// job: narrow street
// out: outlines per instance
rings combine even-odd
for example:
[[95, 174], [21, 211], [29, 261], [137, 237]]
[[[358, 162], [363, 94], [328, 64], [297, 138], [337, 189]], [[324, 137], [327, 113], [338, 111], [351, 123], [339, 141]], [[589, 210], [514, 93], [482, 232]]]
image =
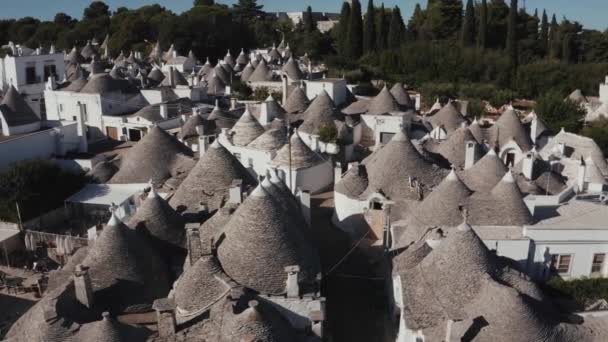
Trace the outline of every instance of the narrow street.
[[[361, 247], [353, 249], [356, 243], [345, 233], [331, 225], [331, 217], [333, 210], [333, 193], [325, 193], [312, 197], [313, 223], [312, 228], [320, 249], [324, 275], [323, 293], [327, 299], [327, 311], [328, 341], [337, 342], [380, 342], [389, 341], [388, 337], [390, 329], [387, 318], [388, 310], [386, 297], [384, 291], [385, 282], [381, 264], [370, 262], [370, 256], [364, 253]], [[351, 251], [350, 255], [344, 258]]]

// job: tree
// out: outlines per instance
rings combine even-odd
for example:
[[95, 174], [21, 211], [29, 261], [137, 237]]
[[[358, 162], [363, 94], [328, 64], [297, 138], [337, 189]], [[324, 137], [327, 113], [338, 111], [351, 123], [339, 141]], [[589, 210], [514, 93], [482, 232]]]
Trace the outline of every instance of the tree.
[[5, 172], [0, 174], [0, 219], [12, 222], [17, 222], [16, 204], [18, 203], [22, 220], [31, 219], [51, 210], [62, 206], [65, 199], [80, 189], [86, 184], [87, 180], [84, 174], [74, 174], [63, 170], [53, 162], [40, 160], [29, 160], [19, 162], [13, 165]]
[[350, 25], [348, 32], [347, 49], [347, 53], [349, 57], [354, 58], [358, 58], [362, 55], [363, 51], [363, 24], [362, 19], [361, 6], [359, 0], [352, 0], [351, 4]]
[[91, 20], [96, 19], [102, 17], [109, 17], [110, 15], [109, 7], [103, 2], [101, 1], [93, 1], [84, 11], [84, 19], [87, 20]]
[[437, 0], [433, 1], [429, 1], [426, 17], [426, 25], [433, 39], [437, 40], [450, 39], [458, 36], [458, 34], [461, 30], [462, 22], [462, 0]]
[[73, 24], [77, 21], [65, 13], [61, 12], [60, 12], [55, 15], [54, 19], [54, 23], [60, 26], [67, 28], [73, 26]]
[[407, 28], [410, 35], [413, 39], [421, 39], [422, 34], [426, 18], [424, 11], [421, 8], [420, 4], [417, 3], [414, 10], [413, 14], [408, 23]]
[[463, 21], [461, 35], [461, 42], [464, 47], [470, 46], [474, 45], [475, 41], [475, 16], [473, 2], [472, 0], [468, 0], [467, 2], [464, 19]]
[[549, 30], [548, 40], [549, 48], [549, 57], [556, 59], [560, 57], [560, 51], [562, 47], [560, 42], [559, 31], [558, 33], [559, 26], [558, 26], [555, 14], [553, 14]]
[[363, 44], [365, 53], [373, 52], [376, 46], [376, 25], [375, 18], [376, 20], [375, 11], [373, 0], [368, 0], [368, 6], [365, 21], [364, 39]]
[[581, 126], [581, 121], [585, 115], [585, 110], [578, 104], [569, 100], [564, 100], [564, 97], [559, 92], [551, 91], [546, 93], [538, 99], [535, 109], [536, 112], [549, 127], [552, 131], [557, 132], [562, 128], [569, 132], [578, 132]]
[[506, 47], [509, 58], [512, 66], [516, 66], [518, 61], [518, 55], [517, 46], [518, 42], [517, 35], [517, 17], [518, 19], [517, 10], [518, 5], [516, 0], [511, 0], [511, 5], [509, 9], [508, 32], [507, 31]]
[[480, 7], [480, 15], [478, 35], [477, 43], [479, 48], [483, 49], [487, 47], [487, 33], [488, 9], [486, 0], [482, 0]]
[[232, 6], [237, 17], [245, 19], [250, 19], [259, 16], [262, 12], [263, 5], [258, 5], [256, 0], [238, 0], [238, 2]]
[[215, 1], [213, 0], [194, 0], [193, 6], [194, 4], [195, 8], [197, 6], [211, 6], [215, 4]]
[[376, 29], [376, 47], [380, 50], [385, 49], [387, 43], [388, 23], [386, 17], [386, 11], [383, 2], [381, 7], [377, 14], [378, 19], [377, 21], [378, 25]]
[[546, 56], [548, 52], [548, 48], [549, 32], [548, 18], [546, 12], [546, 10], [543, 10], [541, 25], [539, 40], [540, 40], [539, 44], [541, 53], [542, 56]]
[[396, 5], [392, 12], [391, 23], [390, 21], [387, 43], [388, 49], [394, 49], [398, 48], [401, 44], [404, 33], [404, 25], [400, 11], [399, 7]]
[[585, 136], [593, 139], [603, 151], [604, 155], [608, 155], [608, 119], [602, 117], [596, 121], [592, 122], [582, 129], [581, 133]]
[[348, 39], [348, 35], [350, 24], [350, 17], [351, 11], [350, 4], [345, 1], [342, 7], [340, 18], [336, 32], [337, 32], [336, 37], [338, 49], [343, 56], [347, 54]]
[[487, 43], [486, 47], [503, 49], [505, 46], [507, 31], [507, 24], [509, 11], [509, 7], [505, 4], [504, 0], [490, 0], [488, 7], [487, 37]]
[[308, 6], [306, 11], [303, 16], [303, 22], [304, 30], [309, 33], [312, 32], [316, 29], [313, 17], [312, 12], [311, 6]]

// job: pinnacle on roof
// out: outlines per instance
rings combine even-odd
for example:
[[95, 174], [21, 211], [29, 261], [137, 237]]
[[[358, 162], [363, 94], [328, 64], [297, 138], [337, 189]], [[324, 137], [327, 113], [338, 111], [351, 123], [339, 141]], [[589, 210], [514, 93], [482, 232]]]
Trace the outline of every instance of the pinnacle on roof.
[[244, 65], [248, 63], [249, 61], [249, 59], [247, 55], [245, 54], [243, 49], [241, 49], [241, 51], [237, 57], [236, 62], [240, 65]]
[[367, 114], [374, 115], [379, 115], [388, 114], [394, 112], [400, 111], [399, 105], [391, 93], [385, 85], [381, 92], [373, 98], [370, 102]]
[[255, 185], [256, 181], [237, 159], [224, 147], [220, 144], [217, 138], [209, 150], [202, 156], [176, 191], [169, 203], [180, 212], [182, 207], [198, 210], [201, 203], [206, 203], [210, 211], [217, 209], [222, 206], [229, 189], [234, 181], [241, 178], [244, 186]]
[[235, 64], [235, 61], [231, 54], [229, 50], [228, 49], [226, 56], [225, 54], [224, 60], [223, 58], [224, 63], [229, 64], [232, 68]]
[[231, 133], [233, 134], [232, 141], [235, 145], [240, 146], [246, 146], [257, 138], [264, 133], [264, 128], [254, 116], [250, 112], [248, 107], [239, 119], [232, 128]]
[[[325, 161], [322, 157], [307, 146], [301, 138], [297, 130], [295, 131], [290, 138], [290, 144], [284, 145], [277, 153], [272, 162], [274, 166], [290, 167], [293, 169], [298, 169], [309, 168], [325, 162]], [[291, 161], [290, 158], [290, 148], [291, 150]]]
[[[298, 265], [300, 268], [299, 281], [302, 288], [310, 289], [313, 285], [320, 268], [318, 254], [312, 243], [304, 233], [305, 227], [289, 213], [281, 209], [267, 191], [259, 185], [236, 210], [228, 223], [224, 228], [225, 237], [217, 249], [218, 257], [225, 272], [239, 284], [263, 293], [274, 294], [285, 294], [287, 275], [284, 267]], [[250, 219], [255, 216], [255, 220]]]
[[286, 111], [293, 114], [298, 113], [304, 112], [308, 107], [310, 102], [303, 88], [299, 87], [295, 87], [289, 95], [285, 104], [283, 104]]

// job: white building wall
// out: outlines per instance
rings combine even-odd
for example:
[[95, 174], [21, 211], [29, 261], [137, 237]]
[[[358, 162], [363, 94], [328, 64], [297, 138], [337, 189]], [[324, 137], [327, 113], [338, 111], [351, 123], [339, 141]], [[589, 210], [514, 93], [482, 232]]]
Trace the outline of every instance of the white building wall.
[[507, 257], [514, 260], [518, 262], [523, 269], [526, 269], [528, 262], [531, 241], [527, 239], [520, 239], [518, 240], [482, 240], [488, 249], [496, 251], [497, 255]]
[[314, 98], [324, 90], [325, 90], [333, 101], [338, 106], [346, 102], [347, 89], [346, 84], [346, 80], [337, 80], [339, 79], [326, 80], [306, 81], [306, 93], [308, 98], [312, 100]]
[[606, 76], [606, 78], [605, 83], [601, 84], [600, 83], [599, 93], [600, 101], [603, 103], [608, 103], [608, 76]]
[[4, 119], [0, 112], [0, 125], [2, 128], [2, 134], [5, 136], [10, 136], [24, 134], [32, 132], [39, 130], [41, 126], [41, 122], [37, 121], [32, 123], [18, 126], [9, 126]]
[[335, 210], [332, 219], [333, 224], [345, 231], [353, 235], [369, 227], [364, 217], [364, 212], [368, 206], [368, 202], [350, 198], [343, 194], [334, 191], [334, 196]]
[[333, 182], [333, 166], [328, 162], [327, 162], [305, 169], [291, 170], [291, 187], [289, 183], [289, 167], [280, 167], [278, 168], [284, 176], [283, 178], [286, 184], [293, 190], [300, 188], [300, 189], [309, 191], [313, 194], [326, 190]]
[[46, 159], [61, 151], [77, 150], [79, 145], [79, 138], [77, 132], [77, 123], [71, 122], [58, 127], [21, 136], [0, 142], [0, 171], [7, 169], [11, 164], [22, 160], [39, 158]]

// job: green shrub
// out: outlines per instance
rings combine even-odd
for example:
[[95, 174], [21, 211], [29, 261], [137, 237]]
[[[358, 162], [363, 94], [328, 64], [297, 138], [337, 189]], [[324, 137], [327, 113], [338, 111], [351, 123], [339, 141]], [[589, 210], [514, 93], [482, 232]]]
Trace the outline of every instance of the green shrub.
[[337, 140], [337, 130], [335, 126], [333, 125], [323, 125], [319, 130], [319, 139], [321, 142], [328, 143], [335, 143]]
[[568, 100], [564, 100], [564, 97], [560, 92], [552, 91], [545, 94], [538, 99], [535, 109], [536, 112], [554, 132], [558, 132], [562, 128], [569, 132], [578, 132], [581, 127], [581, 121], [585, 115], [585, 111], [577, 104]]
[[574, 300], [581, 309], [599, 299], [603, 299], [608, 300], [608, 279], [602, 278], [584, 278], [567, 281], [563, 280], [561, 277], [556, 276], [551, 278], [545, 284], [549, 289]]

